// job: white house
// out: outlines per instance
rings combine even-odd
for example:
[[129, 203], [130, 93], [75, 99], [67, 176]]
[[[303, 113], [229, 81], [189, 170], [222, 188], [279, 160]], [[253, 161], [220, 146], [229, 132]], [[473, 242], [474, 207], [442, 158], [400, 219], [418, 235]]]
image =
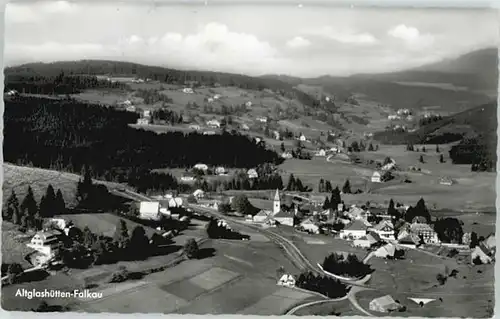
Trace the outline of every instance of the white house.
[[247, 101], [245, 104], [246, 107], [251, 107], [252, 106], [252, 102], [251, 101]]
[[307, 231], [315, 234], [319, 234], [319, 226], [311, 219], [313, 218], [308, 218], [303, 221], [302, 221], [300, 225], [303, 229]]
[[124, 100], [126, 101], [122, 102], [123, 105], [128, 106], [132, 106], [132, 102], [129, 100]]
[[138, 119], [137, 120], [137, 125], [149, 125], [150, 123], [150, 119], [148, 118], [140, 118]]
[[370, 241], [365, 237], [361, 237], [361, 238], [354, 240], [352, 244], [355, 247], [365, 248], [369, 248], [371, 245]]
[[60, 233], [56, 231], [42, 231], [35, 234], [31, 240], [27, 245], [29, 247], [34, 249], [43, 254], [47, 256], [53, 256], [57, 250], [59, 245], [59, 237]]
[[191, 88], [184, 88], [183, 91], [185, 93], [190, 94], [194, 93], [193, 89]]
[[216, 100], [220, 99], [221, 95], [217, 94], [216, 93], [213, 97], [214, 100]]
[[335, 153], [338, 153], [339, 149], [338, 147], [334, 146], [330, 148], [330, 152], [331, 151]]
[[371, 182], [376, 183], [381, 183], [381, 174], [377, 171], [375, 171], [372, 176], [371, 178]]
[[474, 261], [477, 257], [482, 262], [480, 263], [486, 264], [490, 263], [494, 260], [493, 259], [490, 255], [490, 250], [487, 249], [484, 244], [479, 244], [472, 250], [471, 255], [471, 263], [474, 263]]
[[252, 179], [257, 178], [258, 178], [258, 174], [256, 170], [254, 169], [249, 169], [247, 172], [248, 178]]
[[279, 140], [280, 138], [280, 133], [277, 131], [273, 131], [273, 135], [276, 140]]
[[447, 177], [442, 177], [441, 179], [440, 177], [439, 183], [442, 185], [450, 186], [453, 185], [453, 180], [451, 178]]
[[282, 225], [293, 226], [294, 224], [294, 218], [293, 213], [289, 212], [286, 212], [281, 210], [281, 211], [274, 215], [273, 218], [275, 221]]
[[262, 123], [267, 123], [267, 117], [257, 117], [256, 120]]
[[207, 131], [203, 132], [203, 135], [213, 135], [217, 134], [213, 131]]
[[207, 102], [210, 103], [214, 102], [214, 99], [213, 98], [209, 98], [208, 97]]
[[161, 215], [160, 210], [160, 203], [156, 201], [154, 202], [141, 202], [140, 205], [139, 212], [139, 216], [141, 219], [150, 220], [159, 220]]
[[400, 119], [400, 116], [396, 115], [389, 115], [388, 118], [388, 120], [395, 120]]
[[440, 241], [437, 235], [437, 234], [431, 226], [427, 224], [416, 223], [412, 223], [410, 227], [410, 232], [420, 238], [423, 237], [424, 242], [429, 244], [435, 244], [440, 243]]
[[18, 92], [15, 90], [11, 90], [6, 94], [9, 96], [13, 96], [18, 95]]
[[290, 287], [294, 287], [296, 282], [295, 278], [292, 275], [288, 274], [284, 274], [278, 281], [277, 285], [281, 286]]
[[282, 158], [287, 159], [293, 158], [293, 155], [289, 152], [283, 152], [281, 155]]
[[323, 149], [321, 149], [314, 154], [317, 156], [326, 156], [326, 151]]
[[386, 313], [396, 311], [401, 308], [401, 305], [397, 303], [396, 302], [390, 295], [385, 295], [387, 296], [380, 297], [372, 300], [369, 304], [369, 308], [371, 311], [378, 312]]
[[383, 239], [392, 240], [394, 240], [394, 227], [391, 221], [387, 220], [382, 220], [382, 221], [370, 229], [371, 230], [377, 234]]
[[215, 173], [218, 175], [222, 175], [226, 174], [226, 169], [224, 167], [220, 166], [221, 167], [218, 167], [215, 169]]
[[250, 129], [248, 125], [246, 124], [242, 124], [241, 127], [241, 129], [245, 130], [249, 130]]
[[143, 117], [150, 117], [151, 115], [151, 111], [149, 110], [144, 110], [143, 113]]
[[217, 120], [210, 120], [206, 122], [207, 126], [214, 128], [220, 128], [221, 125], [219, 121]]
[[265, 210], [261, 210], [260, 212], [253, 216], [253, 221], [259, 223], [263, 223], [267, 221], [272, 214], [270, 211]]
[[192, 168], [204, 171], [207, 171], [208, 170], [208, 166], [205, 164], [199, 163], [193, 166], [195, 167]]
[[189, 128], [197, 131], [201, 129], [202, 128], [198, 125], [194, 124], [192, 125], [190, 125]]
[[193, 192], [193, 196], [198, 199], [203, 198], [205, 196], [205, 192], [203, 190], [199, 189], [197, 189], [197, 190]]
[[305, 135], [302, 134], [299, 138], [300, 141], [307, 141], [307, 137], [306, 139]]
[[394, 257], [396, 250], [396, 246], [390, 243], [378, 248], [374, 253], [374, 256], [381, 258]]
[[132, 105], [126, 107], [126, 111], [131, 112], [136, 112], [136, 107]]
[[366, 230], [367, 228], [363, 222], [359, 220], [355, 220], [352, 224], [345, 228], [341, 230], [340, 235], [341, 239], [353, 239], [351, 240], [359, 239], [365, 236], [366, 236]]
[[183, 176], [182, 175], [181, 180], [186, 182], [190, 182], [194, 181], [194, 177], [192, 176]]

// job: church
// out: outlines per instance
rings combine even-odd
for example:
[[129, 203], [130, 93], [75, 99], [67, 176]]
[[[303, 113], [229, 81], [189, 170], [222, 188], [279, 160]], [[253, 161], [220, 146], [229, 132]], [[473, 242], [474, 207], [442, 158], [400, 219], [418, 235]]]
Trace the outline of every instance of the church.
[[294, 215], [292, 212], [288, 212], [281, 209], [281, 201], [280, 194], [278, 189], [276, 189], [276, 191], [273, 202], [273, 208], [272, 219], [273, 219], [278, 223], [282, 225], [293, 226], [294, 226]]

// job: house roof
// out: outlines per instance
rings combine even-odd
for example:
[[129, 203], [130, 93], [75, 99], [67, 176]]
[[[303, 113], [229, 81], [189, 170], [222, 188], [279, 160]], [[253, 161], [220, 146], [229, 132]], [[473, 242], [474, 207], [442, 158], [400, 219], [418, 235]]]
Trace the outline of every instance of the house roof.
[[160, 202], [141, 202], [140, 205], [140, 213], [157, 213], [159, 210], [160, 206]]
[[381, 177], [381, 174], [377, 171], [375, 171], [372, 176], [373, 177]]
[[372, 232], [369, 232], [366, 237], [367, 237], [367, 238], [370, 242], [375, 243], [381, 241], [381, 237], [376, 233]]
[[393, 298], [389, 295], [385, 295], [385, 296], [380, 297], [372, 300], [372, 302], [377, 304], [383, 307], [391, 306], [393, 305], [397, 305], [397, 304]]
[[381, 247], [377, 250], [377, 252], [382, 253], [389, 256], [394, 256], [396, 249], [396, 247], [392, 244], [388, 244]]
[[362, 221], [356, 220], [353, 223], [344, 229], [354, 231], [358, 230], [361, 231], [363, 230], [366, 230], [367, 227], [366, 226]]
[[425, 231], [434, 231], [432, 227], [430, 225], [421, 223], [413, 223], [412, 225], [411, 223], [410, 229], [412, 232]]
[[205, 192], [203, 190], [199, 189], [196, 190], [192, 193], [195, 195], [199, 194], [203, 194]]
[[289, 213], [291, 212], [287, 212], [285, 211], [281, 210], [273, 216], [276, 218], [293, 218], [293, 214]]
[[258, 212], [255, 216], [264, 217], [265, 217], [269, 216], [270, 212], [265, 210], [262, 210]]
[[373, 227], [375, 230], [379, 230], [379, 231], [385, 228], [386, 227], [391, 227], [389, 228], [394, 229], [392, 222], [385, 220], [382, 221]]

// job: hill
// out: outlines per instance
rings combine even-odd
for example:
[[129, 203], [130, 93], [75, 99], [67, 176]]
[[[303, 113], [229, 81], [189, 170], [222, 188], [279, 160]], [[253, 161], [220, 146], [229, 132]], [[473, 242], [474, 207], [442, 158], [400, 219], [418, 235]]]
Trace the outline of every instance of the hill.
[[354, 76], [356, 78], [388, 81], [410, 85], [420, 86], [439, 87], [460, 91], [467, 90], [496, 96], [498, 84], [498, 48], [488, 48], [475, 51], [453, 58], [446, 59], [442, 61], [403, 71], [384, 74], [369, 75], [365, 74]]
[[[407, 132], [389, 131], [379, 132], [374, 135], [375, 139], [386, 144], [442, 144], [456, 142], [460, 142], [450, 151], [450, 155], [455, 163], [469, 164], [486, 159], [496, 164], [497, 122], [497, 102], [491, 102], [453, 115], [432, 123], [424, 125], [414, 132]], [[460, 154], [451, 154], [460, 149], [466, 153], [467, 158], [462, 159]]]

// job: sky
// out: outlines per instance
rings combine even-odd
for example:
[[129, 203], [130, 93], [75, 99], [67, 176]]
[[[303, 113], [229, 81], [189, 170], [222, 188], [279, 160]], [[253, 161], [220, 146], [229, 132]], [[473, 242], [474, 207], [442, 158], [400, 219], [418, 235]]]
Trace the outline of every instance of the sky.
[[287, 4], [260, 5], [250, 4], [241, 5], [205, 4], [190, 5], [172, 4], [92, 3], [57, 2], [25, 2], [7, 4], [5, 15], [5, 64], [11, 65], [29, 62], [50, 62], [62, 60], [97, 59], [119, 60], [182, 69], [218, 71], [252, 75], [279, 74], [302, 77], [386, 72], [411, 68], [434, 62], [482, 48], [496, 46], [498, 39], [498, 15], [496, 11], [483, 9], [420, 9], [372, 8]]

